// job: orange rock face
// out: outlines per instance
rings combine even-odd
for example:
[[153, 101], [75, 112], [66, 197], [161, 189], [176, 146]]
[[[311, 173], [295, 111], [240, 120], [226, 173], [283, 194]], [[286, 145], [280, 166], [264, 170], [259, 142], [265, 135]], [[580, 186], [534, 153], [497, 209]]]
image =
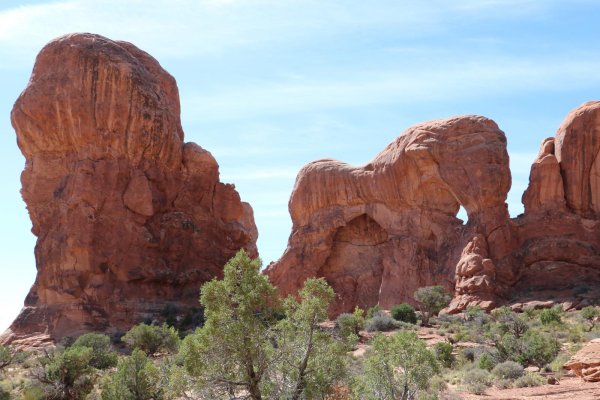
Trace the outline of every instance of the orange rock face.
[[[505, 136], [492, 121], [483, 117], [467, 116], [420, 124], [408, 129], [366, 166], [354, 167], [332, 160], [315, 161], [300, 171], [289, 204], [294, 228], [282, 258], [268, 267], [267, 273], [285, 294], [296, 292], [308, 276], [323, 276], [336, 290], [338, 297], [331, 314], [350, 311], [357, 305], [365, 308], [377, 304], [386, 307], [402, 302], [414, 303], [412, 294], [420, 286], [442, 284], [455, 293], [448, 312], [457, 312], [474, 303], [488, 310], [503, 303], [520, 304], [535, 301], [551, 301], [577, 306], [586, 304], [586, 292], [595, 292], [600, 282], [600, 161], [600, 102], [589, 102], [569, 114], [554, 138], [546, 139], [531, 169], [530, 184], [523, 197], [526, 212], [517, 218], [509, 218], [505, 201], [511, 182]], [[464, 206], [469, 218], [465, 226], [456, 217], [460, 205]]]
[[[311, 163], [300, 171], [289, 204], [293, 222], [293, 231], [286, 251], [280, 260], [268, 267], [267, 273], [284, 294], [295, 292], [309, 275], [325, 277], [339, 295], [331, 313], [351, 311], [357, 305], [364, 308], [379, 304], [385, 307], [402, 302], [413, 302], [413, 292], [421, 286], [442, 284], [453, 290], [455, 269], [462, 250], [475, 234], [480, 234], [486, 249], [489, 241], [495, 244], [495, 253], [504, 252], [510, 237], [507, 227], [508, 216], [505, 201], [511, 182], [505, 136], [493, 121], [482, 117], [468, 116], [424, 123], [410, 128], [365, 166], [356, 168], [334, 160], [322, 160]], [[470, 223], [466, 227], [456, 216], [461, 204], [466, 208]]]
[[233, 186], [219, 182], [218, 164], [209, 152], [193, 143], [183, 143], [177, 83], [151, 56], [128, 43], [116, 42], [92, 34], [73, 34], [51, 41], [38, 55], [30, 82], [13, 107], [12, 120], [26, 165], [22, 175], [22, 191], [33, 225], [32, 231], [38, 238], [35, 250], [38, 274], [21, 313], [4, 336], [5, 341], [43, 333], [54, 339], [88, 330], [122, 330], [158, 313], [169, 303], [184, 307], [197, 304], [199, 286], [204, 282], [220, 275], [225, 262], [241, 247], [256, 255], [257, 234], [251, 207], [241, 201]]
[[563, 367], [574, 372], [584, 380], [590, 382], [600, 382], [600, 339], [594, 339], [586, 345], [571, 358]]

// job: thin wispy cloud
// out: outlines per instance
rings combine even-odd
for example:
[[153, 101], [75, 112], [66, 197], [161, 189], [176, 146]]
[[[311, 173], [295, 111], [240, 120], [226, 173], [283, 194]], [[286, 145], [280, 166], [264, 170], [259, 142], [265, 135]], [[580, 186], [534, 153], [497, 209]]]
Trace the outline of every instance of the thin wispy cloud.
[[0, 10], [0, 54], [12, 52], [11, 62], [29, 62], [32, 55], [51, 38], [74, 31], [90, 31], [133, 42], [161, 57], [182, 57], [196, 55], [221, 54], [235, 49], [319, 39], [375, 27], [379, 29], [393, 27], [395, 35], [415, 36], [440, 31], [446, 22], [475, 14], [496, 18], [514, 13], [535, 12], [547, 7], [551, 2], [536, 0], [521, 2], [476, 1], [466, 0], [453, 2], [439, 1], [434, 5], [411, 1], [389, 1], [376, 5], [367, 2], [300, 0], [287, 1], [271, 0], [156, 0], [151, 2], [136, 0], [64, 0]]
[[426, 69], [420, 66], [396, 70], [378, 70], [354, 72], [340, 71], [340, 75], [348, 75], [337, 79], [273, 82], [263, 82], [250, 86], [226, 89], [221, 87], [219, 93], [200, 93], [183, 97], [183, 107], [196, 110], [190, 118], [191, 121], [215, 121], [341, 108], [368, 106], [393, 103], [408, 104], [474, 97], [494, 96], [513, 93], [517, 90], [521, 92], [572, 90], [600, 83], [600, 76], [596, 73], [600, 68], [600, 58], [595, 54], [578, 54], [566, 59], [549, 57], [540, 58], [535, 61], [519, 59], [490, 58], [459, 63], [455, 61], [441, 62]]

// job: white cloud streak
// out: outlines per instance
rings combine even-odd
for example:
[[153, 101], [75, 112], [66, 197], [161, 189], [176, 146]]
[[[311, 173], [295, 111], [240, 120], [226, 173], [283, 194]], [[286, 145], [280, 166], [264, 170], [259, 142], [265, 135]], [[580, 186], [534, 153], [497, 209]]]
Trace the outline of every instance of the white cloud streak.
[[190, 121], [216, 121], [319, 110], [395, 103], [400, 104], [503, 95], [518, 92], [533, 92], [537, 90], [572, 90], [600, 83], [600, 76], [596, 73], [600, 68], [600, 58], [596, 55], [574, 55], [570, 59], [546, 57], [539, 59], [535, 63], [525, 59], [489, 58], [485, 60], [460, 63], [450, 60], [425, 69], [416, 67], [394, 71], [388, 70], [349, 74], [345, 71], [347, 76], [329, 80], [261, 82], [252, 86], [220, 89], [220, 93], [212, 93], [189, 95], [183, 99], [184, 112], [189, 115]]
[[446, 22], [476, 15], [485, 18], [496, 18], [503, 15], [528, 12], [532, 14], [550, 6], [554, 1], [531, 0], [525, 1], [482, 1], [477, 0], [420, 2], [408, 1], [385, 1], [375, 5], [363, 1], [275, 0], [157, 0], [152, 1], [132, 0], [64, 0], [14, 8], [0, 11], [0, 55], [11, 55], [13, 62], [28, 63], [33, 55], [50, 39], [71, 32], [93, 32], [103, 34], [112, 38], [131, 41], [158, 57], [184, 57], [192, 55], [217, 54], [235, 49], [272, 44], [314, 40], [371, 27], [393, 27], [395, 35], [413, 37], [419, 34], [440, 31]]

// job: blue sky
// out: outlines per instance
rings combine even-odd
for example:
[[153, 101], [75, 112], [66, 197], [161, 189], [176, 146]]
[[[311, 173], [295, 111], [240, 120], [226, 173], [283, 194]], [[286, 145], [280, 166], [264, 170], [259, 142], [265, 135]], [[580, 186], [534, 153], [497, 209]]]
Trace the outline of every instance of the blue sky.
[[292, 226], [286, 206], [298, 169], [311, 160], [330, 157], [356, 164], [365, 163], [410, 125], [421, 121], [461, 114], [482, 114], [495, 120], [507, 135], [514, 184], [508, 199], [511, 215], [522, 213], [520, 198], [528, 182], [529, 167], [543, 138], [552, 136], [567, 112], [585, 101], [600, 98], [600, 2], [593, 0], [439, 0], [423, 1], [381, 0], [376, 2], [323, 0], [66, 0], [62, 1], [4, 1], [0, 3], [0, 176], [2, 220], [0, 227], [0, 330], [4, 329], [16, 315], [35, 276], [34, 243], [29, 218], [19, 193], [19, 176], [24, 164], [8, 117], [13, 103], [27, 82], [37, 52], [51, 39], [69, 32], [86, 31], [132, 42], [155, 57], [178, 81], [182, 105], [182, 121], [187, 141], [194, 141], [213, 153], [221, 166], [221, 180], [235, 184], [243, 199], [252, 203], [260, 235], [259, 250], [265, 264], [281, 256]]

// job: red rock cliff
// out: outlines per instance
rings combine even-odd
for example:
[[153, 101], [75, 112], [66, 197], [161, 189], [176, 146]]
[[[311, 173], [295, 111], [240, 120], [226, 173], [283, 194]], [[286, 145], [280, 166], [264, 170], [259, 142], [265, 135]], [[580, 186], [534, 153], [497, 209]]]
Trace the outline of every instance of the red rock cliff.
[[[499, 305], [539, 300], [551, 300], [573, 306], [588, 304], [591, 298], [600, 296], [600, 161], [600, 102], [589, 102], [569, 114], [554, 137], [545, 140], [531, 170], [530, 185], [523, 197], [526, 212], [517, 218], [509, 218], [505, 201], [511, 182], [505, 136], [492, 121], [483, 117], [465, 116], [424, 123], [408, 129], [367, 165], [357, 168], [334, 160], [322, 160], [311, 163], [300, 171], [289, 204], [293, 225], [287, 248], [281, 259], [269, 266], [267, 273], [284, 294], [295, 293], [309, 275], [324, 277], [334, 288], [339, 296], [331, 314], [350, 311], [357, 305], [365, 308], [377, 304], [386, 307], [402, 302], [414, 303], [413, 293], [420, 286], [442, 284], [455, 293], [449, 311], [456, 312], [473, 303], [488, 309]], [[470, 218], [465, 226], [455, 217], [461, 204]]]
[[[477, 116], [467, 116], [423, 123], [410, 128], [365, 166], [355, 167], [333, 160], [322, 160], [311, 163], [300, 171], [289, 204], [293, 227], [287, 250], [279, 261], [269, 266], [267, 273], [284, 294], [295, 292], [309, 276], [324, 276], [337, 292], [338, 299], [332, 310], [333, 314], [350, 311], [357, 305], [364, 308], [379, 304], [386, 307], [402, 302], [411, 302], [414, 291], [421, 286], [442, 284], [452, 291], [455, 268], [462, 249], [470, 238], [465, 232], [478, 233], [487, 248], [487, 242], [493, 243], [492, 256], [506, 251], [511, 237], [507, 227], [508, 216], [505, 201], [511, 182], [505, 135], [492, 120]], [[468, 229], [456, 216], [461, 204], [465, 207], [470, 221]]]
[[54, 338], [90, 330], [123, 330], [157, 313], [169, 302], [184, 306], [197, 305], [200, 284], [221, 274], [224, 263], [242, 246], [255, 255], [257, 234], [251, 207], [241, 201], [233, 186], [219, 182], [218, 164], [210, 153], [194, 143], [185, 143], [180, 121], [179, 97], [175, 80], [151, 56], [127, 42], [116, 42], [93, 34], [73, 34], [51, 41], [38, 55], [29, 84], [14, 105], [12, 119], [20, 148], [27, 161], [22, 176], [22, 191], [33, 225], [32, 231], [38, 238], [35, 250], [38, 274], [21, 313], [4, 336], [4, 340], [13, 340], [39, 333]]

